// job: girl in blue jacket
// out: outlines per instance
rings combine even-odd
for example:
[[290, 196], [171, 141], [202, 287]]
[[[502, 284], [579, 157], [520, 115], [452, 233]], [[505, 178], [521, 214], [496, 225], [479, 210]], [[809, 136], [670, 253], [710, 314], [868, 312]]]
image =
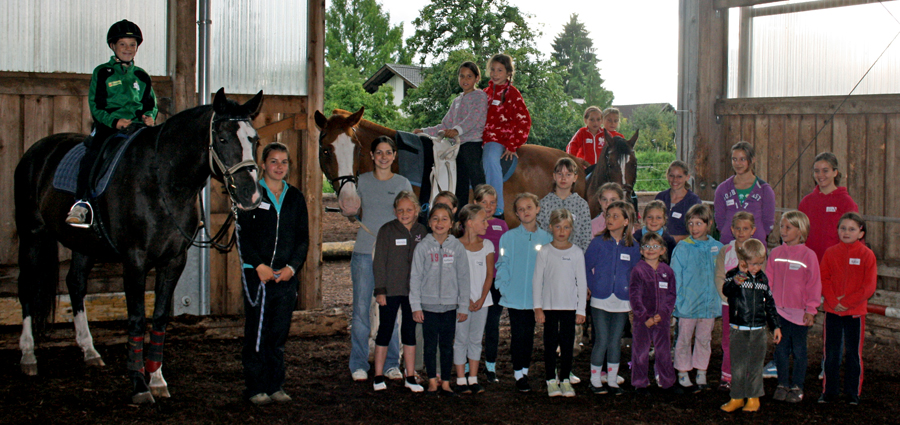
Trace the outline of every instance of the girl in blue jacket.
[[[721, 316], [721, 301], [715, 283], [715, 261], [723, 244], [707, 235], [712, 223], [712, 213], [707, 205], [699, 204], [688, 209], [685, 219], [691, 236], [681, 241], [676, 245], [671, 264], [677, 281], [676, 302], [674, 316], [679, 318], [675, 355], [675, 368], [678, 372], [678, 383], [684, 387], [694, 387], [688, 374], [693, 369], [697, 369], [695, 392], [708, 388], [706, 373], [711, 352], [711, 334], [717, 317]], [[695, 337], [692, 351], [691, 338]]]
[[[606, 227], [599, 236], [592, 240], [585, 254], [585, 263], [588, 286], [591, 296], [590, 301], [595, 341], [591, 357], [591, 390], [596, 394], [622, 394], [617, 378], [621, 353], [621, 338], [628, 315], [631, 309], [629, 299], [629, 281], [632, 269], [641, 259], [639, 244], [633, 238], [633, 227], [636, 220], [636, 214], [631, 204], [619, 201], [609, 204], [605, 214]], [[605, 360], [608, 366], [608, 390], [604, 387], [600, 378]]]
[[511, 339], [510, 348], [517, 390], [521, 392], [530, 392], [530, 385], [527, 377], [533, 350], [535, 323], [533, 296], [533, 274], [538, 253], [543, 245], [551, 243], [553, 239], [549, 233], [539, 228], [536, 219], [541, 207], [537, 195], [525, 192], [517, 195], [514, 203], [516, 215], [522, 224], [506, 233], [500, 239], [500, 253], [497, 265], [497, 274], [494, 284], [501, 294], [500, 304], [507, 308], [510, 322]]

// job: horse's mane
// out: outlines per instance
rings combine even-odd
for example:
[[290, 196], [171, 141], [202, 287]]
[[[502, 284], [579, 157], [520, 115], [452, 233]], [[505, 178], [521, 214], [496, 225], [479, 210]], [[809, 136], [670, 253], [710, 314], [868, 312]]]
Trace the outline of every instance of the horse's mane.
[[[397, 131], [378, 124], [370, 121], [363, 118], [364, 119], [360, 119], [359, 126], [366, 129], [377, 133], [388, 134], [394, 133]], [[341, 109], [335, 109], [331, 112], [334, 116], [336, 114], [345, 117], [352, 115], [352, 113], [348, 111]]]
[[632, 153], [632, 149], [629, 145], [627, 140], [622, 137], [618, 136], [614, 136], [610, 141], [607, 149], [611, 149], [611, 153], [615, 153], [619, 157], [625, 155], [629, 155]]

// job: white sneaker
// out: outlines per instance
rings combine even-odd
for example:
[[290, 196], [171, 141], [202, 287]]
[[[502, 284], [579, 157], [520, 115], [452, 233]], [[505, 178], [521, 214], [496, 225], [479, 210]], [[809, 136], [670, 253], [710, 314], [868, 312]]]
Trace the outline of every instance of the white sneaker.
[[415, 393], [423, 392], [425, 388], [418, 383], [416, 377], [407, 377], [404, 381], [404, 386], [410, 390]]
[[368, 375], [366, 371], [362, 369], [358, 369], [353, 372], [352, 372], [351, 376], [354, 381], [365, 381], [368, 379]]
[[375, 391], [381, 391], [386, 389], [387, 388], [386, 383], [383, 376], [381, 377], [376, 376], [374, 381], [373, 383], [373, 387]]
[[572, 385], [569, 380], [565, 380], [561, 383], [560, 388], [563, 396], [566, 397], [574, 397], [577, 395], [576, 394]]
[[260, 406], [270, 404], [274, 401], [265, 393], [260, 393], [250, 397], [249, 401], [254, 404]]
[[553, 379], [547, 381], [547, 391], [549, 397], [557, 397], [563, 394], [557, 381], [557, 380]]
[[292, 398], [282, 390], [280, 390], [268, 396], [274, 401], [280, 403], [284, 403], [292, 401]]
[[396, 367], [392, 367], [387, 370], [384, 374], [385, 377], [392, 380], [398, 380], [403, 379], [403, 375], [400, 370]]
[[[572, 384], [575, 385], [579, 384], [581, 381], [581, 379], [572, 373], [570, 373], [568, 381]], [[565, 383], [565, 380], [562, 382]]]

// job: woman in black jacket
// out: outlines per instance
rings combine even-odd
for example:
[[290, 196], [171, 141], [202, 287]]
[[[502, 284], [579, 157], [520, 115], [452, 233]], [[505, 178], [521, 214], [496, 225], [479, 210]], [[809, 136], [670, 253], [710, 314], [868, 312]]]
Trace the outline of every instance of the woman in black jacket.
[[244, 397], [258, 405], [292, 400], [282, 388], [285, 378], [284, 347], [290, 328], [292, 313], [296, 304], [299, 281], [297, 274], [305, 262], [309, 243], [307, 207], [302, 193], [284, 180], [289, 167], [287, 146], [276, 142], [266, 146], [263, 152], [263, 177], [259, 182], [263, 198], [258, 208], [251, 211], [241, 211], [238, 215], [238, 246], [243, 265], [244, 281], [245, 334], [242, 356], [246, 387]]

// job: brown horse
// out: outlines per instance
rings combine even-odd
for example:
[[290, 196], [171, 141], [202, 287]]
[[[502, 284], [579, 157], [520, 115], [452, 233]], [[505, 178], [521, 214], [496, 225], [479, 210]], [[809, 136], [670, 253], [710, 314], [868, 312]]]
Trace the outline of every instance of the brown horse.
[[[396, 137], [396, 131], [362, 119], [364, 108], [353, 113], [335, 108], [331, 117], [327, 118], [319, 111], [315, 111], [315, 120], [320, 131], [320, 165], [325, 175], [332, 183], [337, 194], [342, 214], [349, 217], [354, 216], [358, 213], [360, 202], [356, 187], [358, 175], [374, 170], [374, 165], [368, 152], [372, 142], [379, 136]], [[598, 188], [609, 179], [620, 182], [625, 181], [628, 189], [632, 189], [636, 175], [636, 163], [632, 149], [636, 134], [630, 143], [618, 137], [630, 153], [630, 159], [625, 161], [624, 166], [608, 167], [604, 164], [601, 172], [595, 172], [586, 186], [584, 168], [588, 165], [585, 161], [560, 150], [536, 145], [523, 145], [518, 151], [519, 158], [516, 170], [504, 184], [504, 200], [507, 205], [512, 205], [516, 195], [522, 192], [530, 192], [542, 198], [552, 190], [554, 164], [562, 157], [570, 157], [579, 164], [578, 178], [572, 190], [589, 201], [592, 215], [599, 213], [599, 205], [595, 211], [593, 204], [597, 204], [596, 195], [591, 195], [590, 187]], [[503, 216], [511, 228], [520, 224], [512, 208], [507, 208]], [[618, 164], [625, 155], [614, 149], [604, 157]], [[395, 162], [394, 171], [398, 169]], [[634, 171], [629, 173], [631, 167]]]

